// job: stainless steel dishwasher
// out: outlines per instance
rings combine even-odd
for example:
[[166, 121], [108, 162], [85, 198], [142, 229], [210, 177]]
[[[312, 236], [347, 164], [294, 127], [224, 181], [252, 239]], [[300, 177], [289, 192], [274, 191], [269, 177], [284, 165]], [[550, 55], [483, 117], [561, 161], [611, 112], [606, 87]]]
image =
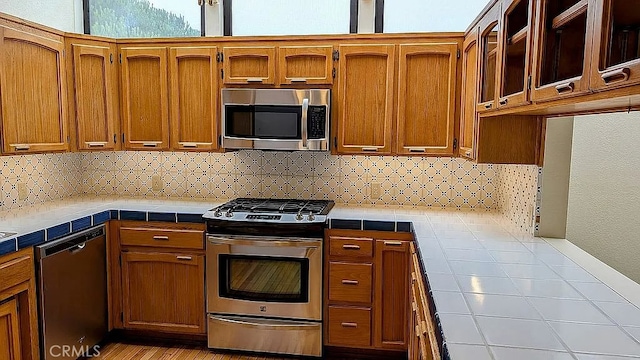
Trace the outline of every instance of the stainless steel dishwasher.
[[94, 351], [93, 347], [106, 337], [108, 330], [106, 252], [105, 226], [101, 225], [36, 247], [36, 257], [38, 265], [38, 281], [42, 359], [75, 359], [86, 353]]

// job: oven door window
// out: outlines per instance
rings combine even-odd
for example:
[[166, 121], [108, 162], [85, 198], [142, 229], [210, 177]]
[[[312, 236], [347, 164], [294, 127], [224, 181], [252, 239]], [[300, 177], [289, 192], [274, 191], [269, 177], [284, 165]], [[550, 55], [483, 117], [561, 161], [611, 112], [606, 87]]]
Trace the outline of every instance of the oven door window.
[[309, 259], [267, 257], [236, 255], [219, 255], [219, 293], [221, 297], [254, 301], [298, 303], [308, 302], [309, 296]]
[[225, 109], [225, 135], [230, 137], [256, 139], [268, 139], [297, 140], [301, 139], [301, 122], [302, 110], [301, 106], [253, 106], [227, 105]]

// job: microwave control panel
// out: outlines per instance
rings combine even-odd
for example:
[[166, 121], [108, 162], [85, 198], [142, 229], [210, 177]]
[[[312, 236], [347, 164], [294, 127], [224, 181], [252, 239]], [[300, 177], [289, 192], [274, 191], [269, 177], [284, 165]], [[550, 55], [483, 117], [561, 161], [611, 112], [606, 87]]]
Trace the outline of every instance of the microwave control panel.
[[327, 110], [326, 106], [309, 106], [308, 115], [308, 139], [323, 139], [327, 137], [325, 133], [326, 129], [327, 114]]

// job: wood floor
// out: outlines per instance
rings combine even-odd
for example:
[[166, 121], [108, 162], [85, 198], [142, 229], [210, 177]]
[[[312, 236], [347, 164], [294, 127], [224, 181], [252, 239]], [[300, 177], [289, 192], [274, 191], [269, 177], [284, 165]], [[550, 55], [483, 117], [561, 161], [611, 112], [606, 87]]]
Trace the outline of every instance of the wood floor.
[[214, 352], [207, 349], [194, 346], [182, 346], [168, 347], [149, 345], [138, 345], [118, 343], [112, 343], [107, 345], [101, 350], [100, 355], [97, 359], [104, 360], [202, 360], [288, 360], [291, 358], [264, 356], [251, 356], [229, 353]]

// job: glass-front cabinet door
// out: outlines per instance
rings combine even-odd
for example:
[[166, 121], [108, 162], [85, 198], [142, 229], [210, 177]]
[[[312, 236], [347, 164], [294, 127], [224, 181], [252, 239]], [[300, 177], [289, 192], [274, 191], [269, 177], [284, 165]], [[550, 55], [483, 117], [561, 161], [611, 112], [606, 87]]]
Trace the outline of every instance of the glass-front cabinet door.
[[596, 0], [596, 11], [595, 32], [592, 65], [591, 88], [596, 90], [622, 87], [636, 84], [640, 82], [640, 0]]
[[479, 21], [479, 49], [480, 59], [478, 97], [478, 101], [477, 110], [480, 112], [495, 109], [497, 104], [496, 99], [497, 94], [496, 87], [497, 64], [499, 48], [498, 43], [500, 28], [500, 1]]
[[501, 47], [499, 63], [500, 68], [498, 77], [500, 81], [499, 88], [500, 93], [498, 107], [517, 106], [527, 104], [528, 100], [530, 69], [530, 52], [532, 36], [531, 25], [532, 4], [535, 0], [504, 0], [502, 8], [502, 18]]
[[532, 97], [532, 101], [543, 101], [579, 95], [589, 91], [589, 76], [592, 41], [591, 37], [593, 24], [592, 18], [594, 9], [593, 0], [540, 0], [537, 5], [536, 22], [536, 34], [533, 73], [534, 73]]

